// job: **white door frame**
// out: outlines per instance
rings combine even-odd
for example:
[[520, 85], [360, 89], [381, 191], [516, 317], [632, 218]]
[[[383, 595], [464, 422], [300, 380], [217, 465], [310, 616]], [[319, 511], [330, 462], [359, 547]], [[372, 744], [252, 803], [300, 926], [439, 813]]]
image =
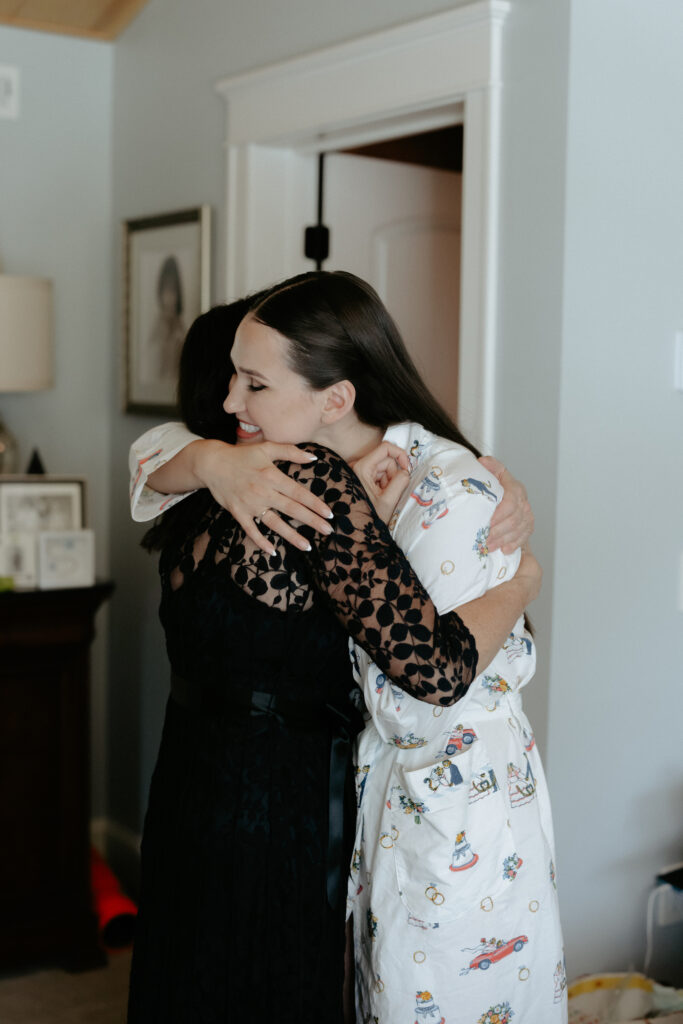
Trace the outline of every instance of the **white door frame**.
[[503, 24], [511, 6], [508, 0], [480, 0], [474, 3], [245, 74], [222, 79], [215, 87], [226, 101], [227, 217], [227, 295], [232, 298], [311, 267], [303, 255], [302, 225], [314, 222], [316, 191], [315, 153], [399, 136], [459, 122], [465, 125], [463, 184], [459, 393], [459, 422], [464, 431], [485, 450], [490, 450], [494, 431], [500, 91]]

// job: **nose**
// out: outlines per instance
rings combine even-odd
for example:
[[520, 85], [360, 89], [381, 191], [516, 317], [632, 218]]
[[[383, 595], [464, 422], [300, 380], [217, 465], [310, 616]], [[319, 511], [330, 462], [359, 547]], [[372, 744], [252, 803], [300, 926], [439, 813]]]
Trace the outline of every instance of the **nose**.
[[229, 385], [228, 393], [223, 404], [224, 411], [229, 414], [233, 414], [240, 410], [238, 381], [237, 374], [233, 374], [230, 380]]

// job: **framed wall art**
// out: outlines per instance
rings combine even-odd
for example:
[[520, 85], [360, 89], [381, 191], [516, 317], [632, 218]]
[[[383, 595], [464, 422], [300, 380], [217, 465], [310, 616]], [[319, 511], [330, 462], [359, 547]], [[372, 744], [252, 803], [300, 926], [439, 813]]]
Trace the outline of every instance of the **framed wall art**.
[[186, 332], [196, 317], [210, 307], [210, 206], [204, 206], [124, 222], [124, 311], [123, 322], [124, 388], [123, 403], [125, 411], [158, 414], [175, 412], [178, 362]]
[[85, 479], [38, 475], [0, 477], [0, 533], [6, 534], [23, 533], [36, 533], [47, 530], [79, 530], [84, 526], [85, 512]]

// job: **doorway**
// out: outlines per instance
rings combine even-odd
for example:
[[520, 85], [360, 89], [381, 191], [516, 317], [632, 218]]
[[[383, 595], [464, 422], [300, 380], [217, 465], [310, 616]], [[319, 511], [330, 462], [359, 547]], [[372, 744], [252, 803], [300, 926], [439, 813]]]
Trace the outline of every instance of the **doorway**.
[[502, 31], [510, 6], [505, 0], [483, 0], [275, 65], [222, 80], [216, 88], [226, 101], [227, 190], [226, 195], [226, 296], [241, 296], [266, 284], [311, 268], [301, 246], [303, 228], [314, 219], [318, 154], [369, 146], [462, 123], [466, 142], [463, 153], [460, 264], [459, 351], [457, 362], [457, 408], [460, 427], [482, 450], [491, 450], [494, 428], [499, 145]]

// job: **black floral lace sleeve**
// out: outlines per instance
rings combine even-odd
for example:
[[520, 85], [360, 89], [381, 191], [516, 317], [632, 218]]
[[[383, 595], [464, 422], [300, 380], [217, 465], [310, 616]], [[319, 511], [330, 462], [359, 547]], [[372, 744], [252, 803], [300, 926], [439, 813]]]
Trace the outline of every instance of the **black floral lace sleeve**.
[[318, 456], [318, 462], [289, 466], [287, 472], [328, 504], [334, 513], [334, 532], [327, 538], [302, 525], [298, 530], [308, 538], [313, 548], [308, 556], [315, 587], [323, 594], [348, 632], [397, 685], [419, 699], [448, 706], [461, 698], [476, 675], [477, 655], [475, 640], [455, 611], [440, 617], [426, 592], [386, 526], [376, 514], [358, 478], [339, 456], [317, 445], [304, 446]]

